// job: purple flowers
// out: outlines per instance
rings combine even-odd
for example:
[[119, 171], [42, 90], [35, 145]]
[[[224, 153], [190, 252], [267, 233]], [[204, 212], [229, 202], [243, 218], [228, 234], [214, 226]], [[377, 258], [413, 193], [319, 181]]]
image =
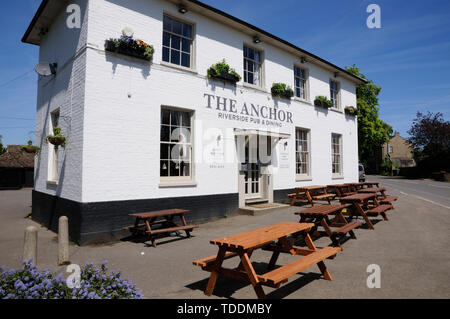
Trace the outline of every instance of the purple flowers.
[[39, 272], [36, 266], [32, 265], [31, 260], [28, 262], [23, 262], [23, 270], [7, 270], [1, 266], [0, 271], [0, 298], [5, 299], [120, 299], [139, 299], [144, 298], [141, 292], [131, 281], [122, 279], [120, 272], [113, 272], [107, 275], [107, 260], [96, 266], [92, 263], [87, 263], [81, 270], [81, 287], [70, 289], [63, 278], [61, 273], [56, 277], [48, 270]]

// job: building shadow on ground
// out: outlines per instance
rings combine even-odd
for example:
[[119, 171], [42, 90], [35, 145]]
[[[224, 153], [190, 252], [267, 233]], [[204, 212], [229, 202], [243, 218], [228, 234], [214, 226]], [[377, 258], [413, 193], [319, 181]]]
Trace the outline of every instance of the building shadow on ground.
[[[276, 289], [265, 286], [263, 288], [268, 299], [282, 299], [297, 291], [303, 287], [316, 280], [324, 279], [317, 268], [318, 273], [311, 273], [299, 272], [300, 277], [285, 284]], [[225, 276], [219, 275], [213, 292], [213, 296], [230, 299], [235, 299], [231, 296], [242, 288], [249, 287], [253, 290], [250, 283], [231, 278]], [[204, 291], [208, 283], [209, 277], [192, 283], [185, 286], [187, 288], [194, 290]], [[252, 264], [256, 273], [260, 275], [268, 272], [268, 263], [262, 262], [253, 262]], [[254, 298], [256, 298], [256, 294], [254, 294]], [[279, 264], [276, 268], [280, 267]], [[249, 298], [253, 298], [251, 295]]]

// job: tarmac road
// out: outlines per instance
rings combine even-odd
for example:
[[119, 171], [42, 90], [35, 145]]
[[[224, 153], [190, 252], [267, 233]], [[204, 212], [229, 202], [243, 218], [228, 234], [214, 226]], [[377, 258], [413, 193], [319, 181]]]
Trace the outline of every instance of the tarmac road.
[[399, 192], [403, 195], [414, 197], [431, 203], [440, 207], [450, 209], [450, 183], [441, 182], [421, 179], [407, 179], [399, 177], [390, 177], [366, 175], [366, 181], [379, 181], [382, 185]]
[[[450, 283], [448, 273], [450, 266], [450, 209], [448, 184], [428, 181], [408, 180], [368, 176], [366, 180], [379, 180], [389, 195], [400, 196], [394, 204], [395, 209], [387, 213], [390, 221], [377, 220], [374, 231], [363, 226], [355, 231], [358, 240], [350, 239], [343, 243], [344, 250], [334, 259], [325, 261], [333, 281], [323, 280], [317, 267], [311, 267], [293, 276], [277, 290], [263, 287], [269, 298], [292, 298], [296, 299], [337, 298], [450, 298]], [[193, 238], [168, 237], [157, 240], [158, 246], [154, 248], [148, 244], [126, 240], [102, 245], [80, 246], [70, 245], [70, 261], [81, 266], [88, 262], [98, 263], [108, 259], [110, 269], [119, 269], [141, 289], [146, 297], [154, 299], [163, 298], [189, 299], [194, 298], [219, 298], [254, 299], [256, 295], [250, 284], [220, 276], [212, 297], [206, 297], [203, 292], [209, 277], [208, 273], [193, 265], [192, 261], [217, 253], [217, 247], [209, 244], [209, 240], [285, 221], [298, 222], [298, 217], [293, 213], [302, 207], [290, 207], [275, 212], [257, 216], [238, 215], [203, 224], [192, 232]], [[0, 191], [0, 266], [18, 269], [21, 265], [24, 228], [30, 225], [38, 226], [38, 269], [47, 268], [56, 273], [61, 273], [67, 277], [66, 268], [57, 266], [57, 245], [56, 234], [25, 218], [30, 209], [31, 190]], [[265, 272], [271, 254], [258, 249], [252, 256], [252, 261], [257, 271]], [[369, 274], [368, 266], [377, 264], [381, 270], [381, 288], [368, 288], [367, 283]], [[299, 257], [282, 254], [277, 264], [283, 265]], [[317, 247], [324, 247], [332, 243], [327, 236], [314, 241]]]

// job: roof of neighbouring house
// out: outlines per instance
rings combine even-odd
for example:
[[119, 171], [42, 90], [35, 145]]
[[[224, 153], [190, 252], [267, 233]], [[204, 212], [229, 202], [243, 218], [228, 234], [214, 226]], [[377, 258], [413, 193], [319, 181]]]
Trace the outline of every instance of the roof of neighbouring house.
[[26, 152], [21, 150], [21, 145], [8, 145], [7, 150], [4, 154], [0, 155], [0, 167], [5, 168], [30, 168], [34, 167], [34, 162], [35, 154]]
[[[299, 47], [251, 24], [222, 11], [197, 0], [187, 0], [182, 3], [196, 9], [211, 17], [213, 16], [225, 23], [238, 25], [249, 33], [262, 37], [263, 39], [276, 44], [294, 53], [305, 57], [310, 62], [320, 65], [333, 72], [338, 73], [359, 84], [364, 84], [369, 81], [353, 74], [348, 71]], [[40, 44], [40, 32], [41, 28], [45, 28], [50, 26], [54, 18], [62, 9], [66, 2], [55, 0], [42, 0], [41, 4], [22, 38], [22, 42], [38, 45]], [[178, 5], [180, 0], [167, 0]]]

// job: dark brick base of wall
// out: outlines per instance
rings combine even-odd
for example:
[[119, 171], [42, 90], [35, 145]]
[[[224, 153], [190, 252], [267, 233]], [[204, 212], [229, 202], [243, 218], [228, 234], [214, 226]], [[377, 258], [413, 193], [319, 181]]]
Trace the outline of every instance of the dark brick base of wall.
[[132, 225], [135, 221], [127, 214], [149, 211], [176, 208], [191, 210], [185, 216], [188, 223], [200, 223], [236, 214], [238, 210], [238, 194], [225, 194], [189, 197], [181, 197], [134, 200], [87, 203], [81, 203], [35, 191], [32, 193], [32, 219], [57, 233], [59, 216], [67, 216], [69, 220], [69, 231], [70, 239], [80, 245], [117, 240], [129, 236], [129, 232], [121, 230], [125, 226]]
[[294, 193], [296, 192], [295, 188], [291, 188], [293, 189], [274, 190], [274, 202], [281, 203], [289, 204], [290, 202], [290, 201], [287, 196], [287, 194]]

